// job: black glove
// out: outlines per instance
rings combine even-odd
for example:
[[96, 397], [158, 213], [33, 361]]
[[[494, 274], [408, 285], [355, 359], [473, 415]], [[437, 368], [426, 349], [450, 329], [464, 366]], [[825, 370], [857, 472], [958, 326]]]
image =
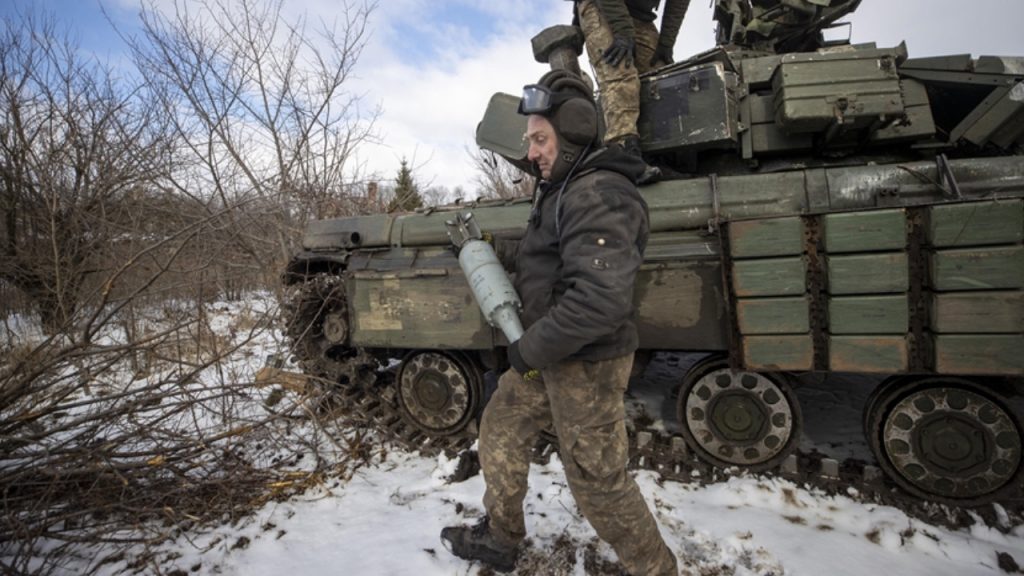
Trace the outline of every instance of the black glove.
[[673, 46], [658, 44], [650, 62], [651, 67], [655, 66], [669, 64], [673, 63]]
[[509, 364], [521, 375], [525, 375], [530, 372], [531, 368], [522, 357], [519, 351], [518, 340], [509, 346], [507, 351]]
[[635, 39], [623, 36], [615, 36], [611, 45], [602, 53], [602, 60], [610, 66], [617, 67], [624, 59], [628, 64], [632, 64], [635, 47]]

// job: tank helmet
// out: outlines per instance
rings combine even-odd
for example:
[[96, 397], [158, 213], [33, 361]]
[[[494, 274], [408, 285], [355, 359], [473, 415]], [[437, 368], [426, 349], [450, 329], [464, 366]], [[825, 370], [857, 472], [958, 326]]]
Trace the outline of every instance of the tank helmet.
[[535, 84], [525, 86], [518, 110], [521, 115], [539, 114], [550, 121], [559, 139], [559, 154], [552, 168], [551, 181], [558, 182], [566, 178], [588, 148], [599, 138], [599, 121], [591, 89], [581, 78], [565, 70], [555, 70], [547, 73]]

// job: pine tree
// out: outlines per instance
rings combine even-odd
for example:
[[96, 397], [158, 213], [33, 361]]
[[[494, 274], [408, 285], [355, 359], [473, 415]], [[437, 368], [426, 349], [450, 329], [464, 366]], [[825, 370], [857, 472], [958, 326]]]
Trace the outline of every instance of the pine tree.
[[423, 206], [423, 200], [408, 164], [407, 160], [403, 157], [396, 179], [396, 183], [394, 191], [394, 197], [389, 203], [387, 207], [387, 212], [402, 211], [412, 211]]

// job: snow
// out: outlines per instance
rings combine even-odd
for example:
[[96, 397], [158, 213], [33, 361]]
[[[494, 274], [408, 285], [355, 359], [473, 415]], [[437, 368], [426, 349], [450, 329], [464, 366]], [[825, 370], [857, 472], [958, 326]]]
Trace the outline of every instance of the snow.
[[[738, 477], [703, 487], [668, 482], [660, 485], [655, 473], [644, 471], [635, 476], [661, 524], [664, 536], [679, 558], [683, 574], [833, 575], [914, 574], [962, 576], [1002, 573], [997, 564], [998, 551], [1024, 560], [1024, 531], [1019, 527], [1009, 534], [978, 525], [969, 531], [952, 531], [913, 520], [895, 508], [870, 505], [801, 488], [787, 481], [760, 477]], [[208, 573], [271, 576], [285, 574], [423, 575], [482, 574], [478, 566], [455, 558], [443, 548], [438, 536], [443, 526], [475, 522], [482, 513], [483, 478], [478, 475], [458, 484], [445, 481], [455, 466], [451, 460], [395, 452], [382, 461], [358, 471], [348, 482], [319, 489], [283, 503], [270, 504], [236, 527], [225, 526], [189, 543], [179, 542], [177, 567]], [[579, 550], [593, 544], [604, 558], [615, 559], [611, 548], [597, 542], [595, 534], [576, 509], [556, 457], [549, 464], [533, 466], [526, 506], [530, 561], [543, 563], [560, 537], [567, 537]], [[583, 574], [580, 561], [573, 572], [546, 565], [551, 570], [518, 573]], [[244, 548], [237, 543], [242, 537], [249, 541]]]
[[[1007, 573], [998, 566], [1000, 552], [1024, 564], [1024, 525], [1011, 526], [1010, 516], [996, 505], [998, 529], [979, 520], [968, 528], [953, 530], [914, 519], [897, 509], [858, 500], [856, 494], [835, 496], [782, 479], [740, 474], [708, 485], [663, 481], [652, 471], [639, 471], [634, 474], [669, 544], [679, 558], [682, 574], [697, 576], [807, 576], [942, 575], [965, 576]], [[457, 460], [376, 446], [368, 463], [338, 460], [327, 475], [316, 478], [305, 491], [264, 504], [250, 516], [216, 526], [188, 526], [160, 547], [146, 571], [166, 574], [283, 575], [487, 575], [491, 571], [452, 556], [442, 545], [438, 535], [444, 526], [475, 523], [482, 515], [483, 479], [479, 474], [461, 482], [449, 482]], [[600, 568], [592, 574], [616, 574], [614, 551], [598, 539], [575, 505], [556, 455], [548, 463], [532, 465], [525, 507], [529, 539], [516, 573], [586, 575], [584, 564]], [[801, 449], [815, 449], [838, 458], [872, 458], [860, 433], [860, 409], [873, 382], [841, 375], [804, 383], [799, 392], [805, 420]], [[644, 410], [656, 420], [670, 413], [653, 398], [679, 378], [693, 359], [670, 358], [668, 362], [655, 363], [631, 390], [631, 411]], [[221, 367], [221, 373], [251, 375], [268, 355], [278, 350], [282, 334], [268, 329], [243, 346]], [[231, 319], [255, 311], [272, 310], [271, 297], [262, 293], [240, 303], [210, 305], [208, 326], [234, 332], [239, 328]], [[301, 476], [313, 468], [313, 459], [298, 451], [281, 455], [277, 463]], [[130, 574], [131, 554], [122, 562], [102, 565], [99, 574]], [[317, 427], [299, 422], [289, 427], [292, 434], [315, 434]], [[252, 410], [260, 409], [268, 389], [254, 389]], [[355, 433], [355, 429], [333, 430], [337, 436]], [[655, 425], [671, 429], [671, 421]]]

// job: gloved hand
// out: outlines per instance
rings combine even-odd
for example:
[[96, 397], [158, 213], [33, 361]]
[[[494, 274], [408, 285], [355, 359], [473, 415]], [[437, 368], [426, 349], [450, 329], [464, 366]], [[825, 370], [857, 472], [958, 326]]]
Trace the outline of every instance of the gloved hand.
[[611, 45], [603, 52], [602, 57], [603, 61], [611, 66], [616, 67], [625, 60], [628, 65], [632, 63], [635, 50], [635, 40], [630, 37], [616, 35]]
[[651, 66], [665, 65], [673, 63], [673, 47], [670, 45], [664, 45], [659, 43], [650, 61]]
[[510, 345], [507, 350], [508, 361], [512, 368], [522, 375], [525, 375], [531, 371], [531, 367], [525, 361], [519, 351], [518, 340]]

